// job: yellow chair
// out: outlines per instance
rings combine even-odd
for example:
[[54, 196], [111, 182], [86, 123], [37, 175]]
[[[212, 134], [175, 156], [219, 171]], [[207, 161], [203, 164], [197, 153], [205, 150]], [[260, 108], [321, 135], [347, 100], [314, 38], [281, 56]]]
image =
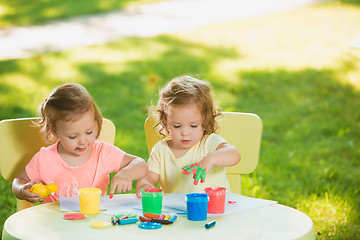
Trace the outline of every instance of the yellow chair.
[[[9, 119], [0, 121], [0, 166], [1, 176], [7, 181], [12, 182], [15, 177], [24, 170], [27, 164], [35, 154], [39, 151], [42, 146], [47, 146], [47, 145], [42, 138], [38, 127], [35, 127], [33, 122], [40, 118], [21, 118], [19, 119]], [[115, 125], [109, 119], [104, 119], [101, 133], [98, 139], [113, 144], [115, 139], [115, 131], [116, 133]], [[18, 211], [33, 205], [25, 200], [18, 200], [17, 205]]]
[[[236, 165], [226, 169], [228, 179], [232, 192], [241, 194], [241, 174], [248, 174], [254, 171], [257, 168], [260, 150], [262, 131], [262, 121], [260, 117], [254, 114], [248, 113], [227, 112], [223, 112], [224, 117], [219, 119], [220, 128], [219, 135], [223, 137], [228, 143], [236, 147], [239, 151], [241, 155], [241, 161]], [[145, 132], [149, 154], [155, 143], [164, 138], [162, 137], [154, 127], [155, 121], [155, 116], [149, 116], [145, 121]]]

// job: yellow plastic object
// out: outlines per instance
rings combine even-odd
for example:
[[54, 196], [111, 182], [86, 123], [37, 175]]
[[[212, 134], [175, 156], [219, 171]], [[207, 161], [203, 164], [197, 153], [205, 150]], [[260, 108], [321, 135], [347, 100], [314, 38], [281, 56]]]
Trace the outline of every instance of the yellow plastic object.
[[39, 195], [44, 199], [45, 199], [51, 195], [51, 193], [46, 186], [47, 185], [39, 184], [41, 183], [37, 183], [35, 184], [30, 188], [30, 192], [41, 194]]
[[80, 209], [80, 213], [85, 214], [97, 214], [99, 213], [100, 203], [101, 189], [99, 188], [82, 188], [80, 189], [79, 190], [79, 197]]
[[[248, 174], [254, 171], [258, 164], [262, 133], [262, 121], [260, 117], [255, 114], [250, 113], [228, 112], [223, 112], [224, 117], [219, 119], [220, 127], [219, 135], [223, 137], [228, 143], [235, 146], [239, 151], [241, 155], [241, 161], [236, 165], [226, 169], [229, 182], [232, 192], [241, 194], [241, 174]], [[164, 137], [160, 135], [156, 129], [154, 129], [155, 121], [155, 116], [149, 116], [145, 121], [145, 132], [149, 154], [157, 141], [163, 139]]]
[[51, 193], [56, 193], [58, 191], [58, 187], [55, 183], [51, 183], [47, 185], [48, 188]]
[[[22, 118], [18, 119], [9, 119], [0, 121], [0, 166], [1, 176], [7, 181], [12, 182], [17, 175], [24, 170], [26, 165], [37, 151], [38, 152], [42, 146], [47, 146], [39, 132], [39, 128], [35, 126], [34, 121], [36, 121], [40, 118]], [[115, 139], [115, 132], [116, 130], [114, 125], [109, 119], [104, 119], [103, 124], [102, 131], [98, 139], [113, 144]], [[17, 209], [20, 210], [32, 206], [32, 204], [23, 200], [18, 200], [18, 204]]]
[[58, 191], [58, 187], [55, 183], [51, 183], [47, 185], [45, 185], [41, 183], [36, 183], [30, 188], [30, 192], [41, 194], [40, 195], [44, 200], [52, 194], [57, 192]]

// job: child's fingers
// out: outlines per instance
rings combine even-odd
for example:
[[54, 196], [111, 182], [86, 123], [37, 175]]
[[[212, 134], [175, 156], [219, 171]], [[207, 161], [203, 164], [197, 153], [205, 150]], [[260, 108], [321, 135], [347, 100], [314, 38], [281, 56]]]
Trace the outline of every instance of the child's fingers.
[[201, 176], [201, 180], [200, 180], [202, 184], [205, 180], [206, 174], [206, 170], [204, 170]]
[[32, 203], [37, 203], [41, 200], [43, 199], [40, 197], [33, 197], [29, 198], [26, 200]]
[[111, 181], [110, 186], [109, 196], [113, 196], [114, 192], [115, 194], [116, 184], [112, 181]]
[[139, 186], [136, 191], [136, 196], [139, 198], [141, 198], [141, 191], [144, 189], [151, 188], [153, 187], [148, 184], [142, 184], [144, 185]]
[[40, 196], [39, 194], [35, 193], [31, 193], [30, 190], [34, 184], [39, 183], [41, 183], [37, 180], [33, 180], [31, 181], [30, 181], [23, 186], [23, 191], [22, 189], [23, 195], [27, 196], [28, 195], [32, 196], [31, 195], [31, 194], [33, 195]]
[[124, 183], [120, 183], [122, 184], [118, 184], [117, 187], [117, 192], [119, 193], [126, 192], [127, 188], [127, 185]]
[[35, 183], [40, 183], [42, 182], [37, 179], [33, 179], [35, 180], [32, 180], [28, 183], [37, 184]]
[[42, 201], [42, 199], [39, 193], [33, 193], [28, 190], [25, 190], [23, 193], [26, 200], [32, 203], [36, 203], [40, 201], [41, 199]]
[[141, 198], [141, 192], [142, 188], [138, 188], [136, 191], [136, 194], [137, 198]]
[[23, 187], [24, 191], [26, 190], [30, 191], [30, 188], [35, 184], [31, 182], [26, 183]]
[[129, 184], [127, 187], [126, 192], [128, 192], [132, 190], [132, 184]]
[[38, 180], [36, 179], [34, 180], [32, 180], [25, 184], [24, 186], [27, 190], [27, 187], [29, 189], [34, 185], [38, 183], [42, 183]]
[[118, 182], [113, 190], [110, 187], [110, 194], [113, 194], [115, 191], [115, 189], [117, 193], [119, 193], [131, 191], [132, 187], [132, 182], [128, 183], [129, 182], [120, 182], [119, 184]]
[[32, 183], [29, 182], [22, 187], [21, 192], [22, 198], [30, 202], [35, 203], [33, 202], [38, 202], [41, 198], [39, 193], [36, 193], [30, 192], [31, 186], [32, 188]]
[[124, 182], [121, 188], [121, 191], [124, 192], [126, 192], [131, 191], [132, 187], [132, 183], [130, 183], [130, 184], [125, 182], [125, 184]]

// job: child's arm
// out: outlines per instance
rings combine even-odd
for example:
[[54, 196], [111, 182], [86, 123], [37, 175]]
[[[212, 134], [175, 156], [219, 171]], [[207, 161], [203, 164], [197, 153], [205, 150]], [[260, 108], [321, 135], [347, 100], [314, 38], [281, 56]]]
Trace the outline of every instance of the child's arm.
[[237, 149], [233, 146], [225, 142], [224, 142], [217, 147], [216, 151], [210, 153], [205, 156], [198, 162], [198, 166], [205, 169], [207, 173], [208, 172], [209, 172], [212, 167], [217, 166], [226, 167], [235, 165], [239, 162], [241, 158], [240, 154]]
[[138, 198], [142, 196], [140, 194], [141, 190], [149, 188], [156, 188], [160, 180], [160, 175], [151, 171], [148, 171], [147, 175], [144, 178], [137, 181], [137, 185], [136, 194]]
[[135, 180], [141, 179], [142, 178], [146, 175], [148, 168], [146, 163], [142, 158], [128, 154], [127, 153], [122, 161], [120, 171], [112, 178], [110, 186], [110, 195], [114, 194], [115, 190], [119, 193], [124, 192], [130, 191], [132, 188], [132, 182]]
[[29, 191], [32, 186], [36, 183], [40, 183], [39, 181], [35, 180], [30, 181], [30, 180], [25, 170], [22, 172], [13, 180], [12, 187], [14, 194], [17, 198], [22, 200], [26, 200], [32, 203], [36, 203], [40, 201], [42, 199], [38, 193], [33, 193]]

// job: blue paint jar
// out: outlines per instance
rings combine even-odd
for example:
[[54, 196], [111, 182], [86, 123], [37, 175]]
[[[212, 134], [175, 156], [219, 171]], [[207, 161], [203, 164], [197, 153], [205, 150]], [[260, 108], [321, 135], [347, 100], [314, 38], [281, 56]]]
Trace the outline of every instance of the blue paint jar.
[[209, 197], [207, 194], [201, 193], [189, 193], [191, 194], [186, 194], [187, 214], [187, 216], [188, 220], [195, 221], [202, 221], [207, 219], [207, 214]]

